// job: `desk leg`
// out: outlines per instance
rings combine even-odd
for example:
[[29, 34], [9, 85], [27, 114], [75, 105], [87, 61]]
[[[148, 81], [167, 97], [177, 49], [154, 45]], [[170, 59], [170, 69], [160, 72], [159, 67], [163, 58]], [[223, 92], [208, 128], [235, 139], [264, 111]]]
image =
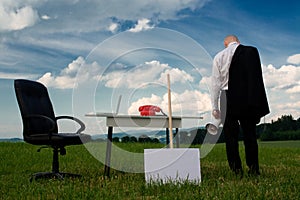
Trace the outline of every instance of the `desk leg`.
[[107, 142], [106, 155], [105, 166], [104, 170], [104, 174], [109, 177], [110, 175], [110, 169], [111, 153], [112, 139], [113, 127], [108, 127], [108, 135]]
[[[176, 127], [175, 134], [174, 136], [176, 137], [176, 147], [179, 148], [180, 144], [179, 131], [178, 127], [177, 129]], [[169, 130], [170, 129], [166, 128], [166, 143], [167, 147], [171, 146], [169, 144], [170, 140], [169, 136], [170, 138]]]
[[178, 131], [178, 128], [176, 128], [175, 137], [176, 135], [176, 147], [179, 148], [180, 142], [180, 135]]
[[170, 140], [169, 135], [169, 130], [170, 129], [166, 128], [166, 146], [169, 147], [170, 145], [169, 144]]

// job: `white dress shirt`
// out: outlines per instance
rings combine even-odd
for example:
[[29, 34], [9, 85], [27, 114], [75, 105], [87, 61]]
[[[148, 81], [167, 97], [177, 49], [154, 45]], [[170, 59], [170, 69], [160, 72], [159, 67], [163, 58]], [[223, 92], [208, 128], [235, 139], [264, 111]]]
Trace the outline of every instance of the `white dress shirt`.
[[233, 56], [235, 51], [239, 44], [238, 42], [232, 42], [228, 44], [227, 48], [221, 51], [214, 57], [212, 69], [211, 86], [211, 97], [212, 109], [215, 110], [220, 110], [219, 107], [219, 99], [221, 90], [226, 90], [228, 89], [229, 69], [231, 62]]

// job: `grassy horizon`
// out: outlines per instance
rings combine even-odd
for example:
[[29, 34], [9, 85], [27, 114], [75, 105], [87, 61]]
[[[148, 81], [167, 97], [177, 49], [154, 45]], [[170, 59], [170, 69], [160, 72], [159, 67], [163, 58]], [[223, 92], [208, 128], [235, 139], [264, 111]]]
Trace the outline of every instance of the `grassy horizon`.
[[[236, 199], [300, 199], [300, 141], [285, 141], [283, 142], [259, 142], [259, 155], [261, 171], [261, 176], [257, 177], [252, 177], [244, 176], [243, 178], [237, 177], [230, 171], [227, 164], [224, 144], [217, 144], [213, 149], [205, 158], [201, 159], [201, 177], [202, 181], [199, 185], [187, 182], [182, 184], [163, 184], [161, 183], [146, 185], [143, 173], [127, 173], [115, 170], [111, 170], [111, 177], [105, 177], [103, 164], [93, 157], [83, 145], [67, 147], [67, 156], [60, 156], [60, 167], [61, 171], [83, 174], [83, 178], [67, 178], [64, 180], [50, 179], [40, 180], [29, 182], [30, 175], [37, 172], [51, 170], [52, 152], [50, 149], [44, 149], [39, 153], [35, 152], [39, 147], [21, 142], [14, 143], [0, 142], [0, 153], [2, 160], [0, 169], [0, 199], [119, 199]], [[137, 152], [143, 152], [143, 148], [161, 148], [160, 144], [143, 144], [136, 143], [132, 144], [118, 144], [119, 147], [125, 150]], [[243, 144], [240, 148], [243, 164], [245, 166], [244, 151]], [[191, 146], [198, 149], [201, 146]]]

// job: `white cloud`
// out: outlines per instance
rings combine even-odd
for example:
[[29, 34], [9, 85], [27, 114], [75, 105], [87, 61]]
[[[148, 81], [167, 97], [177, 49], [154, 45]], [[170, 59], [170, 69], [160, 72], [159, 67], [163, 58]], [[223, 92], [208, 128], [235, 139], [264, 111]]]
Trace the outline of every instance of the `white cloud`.
[[287, 60], [288, 63], [295, 64], [300, 64], [300, 54], [294, 54], [296, 55], [289, 56]]
[[273, 65], [269, 65], [265, 67], [264, 66], [263, 72], [264, 76], [264, 80], [267, 88], [269, 88], [272, 90], [277, 91], [275, 90], [280, 90], [287, 93], [298, 93], [300, 90], [300, 67], [295, 66], [291, 65], [284, 65], [277, 69]]
[[54, 75], [50, 72], [45, 73], [45, 74], [37, 80], [43, 83], [48, 87], [52, 87], [62, 89], [69, 89], [76, 88], [78, 84], [87, 81], [97, 75], [101, 67], [96, 63], [88, 64], [85, 62], [84, 58], [80, 56], [61, 71], [59, 75], [57, 76]]
[[122, 86], [125, 86], [129, 88], [137, 88], [143, 85], [143, 84], [155, 81], [157, 79], [161, 72], [168, 68], [171, 68], [166, 64], [162, 64], [158, 61], [153, 61], [149, 62], [145, 62], [145, 63], [138, 66], [137, 66], [131, 70], [126, 72], [122, 71], [115, 71], [101, 77], [101, 80], [105, 82], [106, 87], [114, 88]]
[[275, 101], [270, 100], [270, 105], [271, 113], [267, 116], [266, 117], [267, 122], [269, 122], [272, 120], [276, 120], [281, 117], [281, 116], [286, 114], [290, 114], [297, 119], [300, 115], [299, 106], [300, 108], [299, 94], [297, 98], [298, 99], [293, 99], [293, 97], [291, 96], [286, 96], [278, 94], [280, 95], [279, 99], [273, 100]]
[[[172, 112], [178, 115], [182, 114], [184, 115], [195, 116], [199, 115], [199, 113], [210, 111], [211, 107], [210, 99], [210, 95], [207, 93], [203, 93], [197, 90], [187, 90], [182, 93], [178, 93], [172, 92], [171, 97]], [[138, 112], [138, 107], [144, 105], [154, 105], [159, 106], [166, 114], [168, 111], [168, 94], [166, 93], [161, 97], [154, 94], [153, 95], [152, 93], [150, 97], [145, 97], [141, 98], [134, 102], [132, 102], [128, 110], [129, 115], [130, 114], [137, 114]]]
[[[138, 90], [148, 83], [162, 85], [164, 90], [166, 91], [166, 74], [170, 74], [172, 86], [172, 109], [174, 113], [197, 114], [204, 112], [209, 111], [211, 107], [210, 102], [210, 97], [208, 92], [202, 92], [197, 89], [190, 88], [178, 93], [175, 84], [184, 85], [188, 82], [193, 82], [194, 78], [183, 70], [177, 68], [173, 68], [168, 65], [155, 60], [139, 65], [128, 71], [122, 71], [124, 66], [117, 65], [119, 70], [107, 74], [102, 77], [100, 72], [101, 68], [97, 63], [87, 64], [83, 57], [79, 57], [72, 62], [57, 75], [53, 74], [49, 72], [40, 77], [38, 81], [44, 83], [47, 87], [51, 87], [63, 89], [71, 89], [92, 79], [103, 81], [106, 87], [113, 88], [111, 89], [118, 88], [131, 89]], [[152, 94], [150, 89], [150, 97], [144, 97], [140, 98], [134, 102], [132, 102], [128, 109], [128, 113], [133, 114], [137, 114], [138, 106], [149, 104], [160, 106], [165, 112], [168, 107], [168, 102], [167, 93], [164, 91], [162, 95]]]
[[128, 88], [138, 88], [146, 84], [151, 83], [164, 84], [165, 86], [167, 81], [166, 79], [167, 75], [165, 74], [169, 73], [171, 77], [171, 83], [179, 82], [181, 83], [185, 83], [188, 81], [193, 81], [193, 77], [184, 71], [177, 68], [173, 68], [167, 64], [161, 63], [158, 61], [154, 60], [137, 66], [129, 71], [115, 71], [105, 75], [101, 77], [101, 81], [105, 82], [106, 87], [114, 88], [118, 87], [122, 87], [126, 86]]
[[124, 71], [124, 66], [119, 63], [116, 65], [119, 70], [113, 71], [104, 75], [99, 71], [102, 69], [97, 63], [87, 64], [83, 57], [79, 56], [76, 60], [73, 61], [56, 76], [56, 75], [49, 72], [46, 73], [38, 80], [43, 83], [49, 87], [53, 87], [63, 89], [68, 89], [76, 87], [76, 83], [81, 83], [90, 79], [99, 80], [103, 82], [106, 87], [111, 88], [117, 88], [121, 87], [130, 88], [139, 88], [144, 86], [150, 83], [154, 83], [160, 85], [166, 85], [167, 80], [166, 79], [167, 75], [165, 74], [170, 74], [171, 78], [171, 83], [179, 83], [184, 84], [188, 82], [192, 82], [194, 80], [192, 76], [184, 71], [177, 68], [173, 68], [167, 64], [161, 63], [158, 61], [154, 60], [137, 66], [128, 71]]
[[18, 1], [12, 1], [10, 2], [5, 0], [0, 2], [0, 31], [5, 31], [20, 30], [34, 25], [39, 19], [38, 12], [31, 5], [31, 4], [35, 4], [35, 1], [29, 2], [31, 1], [25, 1], [22, 3]]
[[50, 72], [45, 73], [42, 77], [41, 77], [37, 80], [42, 83], [48, 87], [55, 86], [54, 81], [55, 83], [55, 79]]
[[44, 20], [48, 20], [52, 18], [51, 17], [47, 15], [44, 15], [40, 17]]
[[295, 84], [297, 85], [295, 85], [291, 88], [287, 89], [287, 91], [285, 92], [290, 93], [300, 93], [300, 81]]
[[84, 58], [82, 57], [78, 57], [78, 58], [68, 65], [68, 67], [62, 70], [61, 75], [64, 76], [64, 75], [69, 76], [75, 77], [79, 69], [85, 62]]
[[300, 106], [300, 102], [298, 99], [297, 101], [291, 102], [284, 104], [277, 104], [277, 110], [298, 110], [298, 109]]
[[119, 25], [117, 23], [113, 23], [109, 25], [108, 30], [113, 33], [115, 33], [118, 29]]
[[[188, 113], [188, 114], [197, 112], [195, 113], [205, 112], [211, 110], [210, 96], [208, 93], [204, 93], [198, 90], [186, 90], [182, 93], [172, 93], [172, 109], [174, 112], [181, 113]], [[163, 105], [164, 103], [165, 108], [167, 108], [168, 102], [168, 97], [166, 93], [164, 96], [164, 100]]]
[[201, 91], [208, 91], [209, 89], [209, 85], [211, 82], [211, 77], [207, 77], [205, 76], [200, 80], [199, 85], [199, 89], [200, 87]]
[[283, 65], [277, 69], [271, 64], [267, 66], [263, 66], [263, 72], [264, 80], [268, 96], [271, 113], [266, 117], [266, 121], [276, 120], [284, 114], [291, 114], [296, 117], [299, 116], [299, 112], [300, 84], [300, 66], [288, 65]]
[[150, 20], [145, 18], [143, 19], [138, 20], [138, 21], [134, 28], [129, 29], [130, 32], [139, 32], [145, 30], [151, 29], [154, 28], [154, 25], [150, 26], [152, 25], [148, 25], [150, 24]]
[[183, 70], [181, 70], [177, 68], [169, 68], [171, 69], [167, 69], [160, 75], [159, 82], [165, 83], [166, 85], [167, 81], [167, 78], [166, 80], [167, 74], [170, 74], [170, 80], [171, 84], [177, 82], [184, 83], [189, 82], [193, 82], [194, 80], [194, 78], [189, 74]]
[[33, 79], [37, 77], [38, 77], [38, 75], [30, 74], [18, 73], [14, 73], [0, 72], [0, 79]]

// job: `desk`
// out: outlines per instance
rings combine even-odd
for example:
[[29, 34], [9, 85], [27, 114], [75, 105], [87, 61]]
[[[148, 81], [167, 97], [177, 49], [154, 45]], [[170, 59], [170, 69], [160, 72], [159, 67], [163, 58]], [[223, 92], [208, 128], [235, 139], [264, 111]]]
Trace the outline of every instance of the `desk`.
[[[87, 114], [84, 116], [91, 117], [105, 117], [106, 119], [106, 125], [108, 128], [107, 146], [106, 149], [105, 167], [104, 171], [105, 175], [109, 176], [110, 172], [111, 150], [112, 141], [113, 127], [135, 127], [158, 128], [166, 128], [166, 130], [167, 146], [169, 142], [168, 137], [169, 130], [168, 132], [169, 123], [169, 119], [168, 116], [162, 115], [150, 116], [128, 115], [122, 115], [110, 113], [93, 113], [91, 114]], [[175, 136], [178, 132], [178, 128], [182, 128], [182, 119], [184, 118], [197, 119], [202, 119], [202, 117], [181, 117], [173, 116], [172, 119], [172, 127], [176, 129]], [[178, 136], [176, 142], [177, 147], [179, 147], [179, 141]]]

